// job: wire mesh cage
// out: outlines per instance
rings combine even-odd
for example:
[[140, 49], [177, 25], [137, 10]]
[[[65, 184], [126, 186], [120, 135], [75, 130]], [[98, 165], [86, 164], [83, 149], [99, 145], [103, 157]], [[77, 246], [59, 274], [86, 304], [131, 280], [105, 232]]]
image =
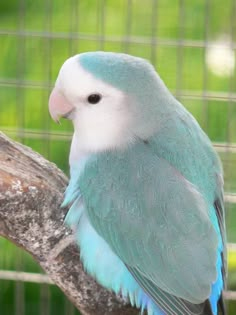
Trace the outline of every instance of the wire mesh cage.
[[[233, 291], [236, 287], [236, 266], [235, 262], [236, 222], [236, 174], [235, 170], [236, 154], [236, 80], [235, 59], [236, 37], [236, 2], [232, 0], [225, 0], [223, 5], [219, 0], [194, 1], [178, 0], [109, 0], [86, 1], [72, 0], [68, 1], [58, 0], [14, 0], [0, 2], [0, 34], [1, 38], [0, 63], [0, 129], [9, 136], [31, 147], [55, 163], [67, 173], [68, 169], [68, 155], [72, 131], [71, 125], [64, 121], [62, 126], [55, 125], [50, 119], [47, 106], [49, 93], [54, 83], [61, 64], [70, 56], [80, 52], [100, 50], [130, 53], [150, 60], [171, 91], [197, 119], [212, 141], [222, 160], [225, 174], [225, 192], [227, 225], [229, 248], [229, 289]], [[29, 314], [78, 314], [68, 301], [61, 299], [59, 290], [52, 287], [48, 278], [36, 277], [41, 271], [29, 256], [1, 238], [0, 275], [0, 302], [1, 314], [14, 314], [18, 315]], [[232, 300], [229, 304], [229, 314], [235, 314], [236, 306]], [[227, 297], [231, 299], [235, 297], [234, 292], [229, 292]], [[9, 269], [16, 270], [16, 273], [6, 273]], [[32, 272], [28, 276], [21, 271]]]

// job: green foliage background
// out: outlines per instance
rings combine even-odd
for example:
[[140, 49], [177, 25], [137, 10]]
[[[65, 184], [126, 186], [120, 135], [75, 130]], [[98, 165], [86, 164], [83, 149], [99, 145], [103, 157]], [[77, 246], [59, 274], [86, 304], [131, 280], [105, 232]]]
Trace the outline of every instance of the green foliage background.
[[[68, 1], [62, 0], [12, 0], [0, 2], [0, 129], [12, 137], [39, 152], [68, 173], [68, 154], [72, 129], [70, 123], [66, 122], [59, 126], [53, 123], [48, 115], [47, 102], [49, 93], [61, 65], [68, 57], [76, 53], [92, 50], [100, 50], [125, 52], [150, 59], [169, 88], [180, 98], [178, 91], [185, 91], [187, 95], [196, 93], [201, 96], [197, 98], [181, 97], [181, 101], [194, 115], [213, 142], [236, 142], [236, 105], [226, 98], [236, 92], [235, 72], [231, 78], [216, 77], [205, 65], [205, 50], [204, 43], [216, 39], [223, 34], [228, 34], [235, 43], [236, 8], [233, 0], [220, 1], [154, 0], [143, 1], [139, 0], [97, 0], [72, 0]], [[50, 314], [77, 314], [57, 288], [26, 283], [22, 284], [1, 280], [0, 285], [0, 307], [2, 315], [17, 314], [19, 306], [25, 315]], [[40, 272], [39, 268], [28, 254], [24, 253], [5, 240], [1, 239], [0, 269], [26, 270], [32, 272]], [[226, 191], [236, 191], [235, 153], [225, 152], [220, 154], [223, 162], [225, 173]], [[236, 242], [236, 205], [227, 205], [228, 242]], [[236, 254], [230, 253], [229, 287], [236, 290]], [[224, 92], [226, 97], [219, 100], [206, 100], [202, 96], [207, 92]], [[236, 309], [233, 302], [229, 305], [230, 314], [236, 314]], [[20, 302], [20, 293], [24, 301]]]

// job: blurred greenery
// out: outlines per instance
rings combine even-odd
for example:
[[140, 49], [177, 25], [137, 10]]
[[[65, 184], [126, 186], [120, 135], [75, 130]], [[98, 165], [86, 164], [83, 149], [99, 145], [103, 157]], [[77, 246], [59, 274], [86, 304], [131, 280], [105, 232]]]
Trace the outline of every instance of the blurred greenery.
[[[1, 38], [0, 61], [0, 128], [10, 136], [36, 150], [55, 163], [68, 174], [68, 164], [69, 140], [72, 129], [70, 123], [65, 121], [59, 126], [53, 123], [48, 114], [47, 104], [50, 87], [55, 80], [59, 69], [64, 60], [75, 53], [92, 50], [101, 50], [127, 52], [151, 60], [167, 85], [174, 93], [180, 91], [200, 92], [203, 97], [205, 92], [225, 92], [226, 100], [207, 100], [202, 97], [194, 99], [180, 97], [183, 104], [192, 112], [213, 142], [236, 142], [236, 106], [227, 97], [236, 92], [235, 73], [230, 77], [219, 77], [213, 74], [205, 63], [206, 48], [201, 45], [182, 46], [183, 40], [190, 40], [196, 43], [217, 39], [223, 34], [229, 35], [235, 43], [236, 12], [233, 0], [225, 0], [223, 6], [220, 0], [209, 1], [163, 0], [132, 1], [124, 0], [89, 0], [85, 1], [71, 0], [13, 0], [9, 1], [0, 1], [0, 24]], [[25, 314], [75, 314], [66, 300], [62, 299], [61, 291], [52, 286], [46, 288], [50, 301], [44, 297], [45, 286], [25, 283], [21, 288], [24, 292], [25, 306]], [[39, 272], [39, 268], [28, 254], [22, 252], [7, 241], [1, 239], [0, 269], [16, 269]], [[16, 306], [15, 302], [17, 291], [15, 283], [1, 280], [0, 285], [0, 301], [1, 315], [14, 314]], [[220, 153], [225, 172], [225, 183], [226, 191], [236, 191], [235, 153], [227, 152]], [[228, 242], [236, 242], [236, 205], [227, 205]], [[236, 289], [236, 257], [232, 252], [229, 256], [229, 288]], [[229, 306], [230, 315], [236, 313], [236, 304], [232, 301]], [[39, 303], [43, 298], [48, 305], [45, 311]], [[165, 40], [176, 40], [176, 45], [165, 44]], [[156, 43], [154, 37], [160, 39]], [[66, 139], [63, 134], [69, 135]], [[154, 3], [158, 3], [157, 9]]]

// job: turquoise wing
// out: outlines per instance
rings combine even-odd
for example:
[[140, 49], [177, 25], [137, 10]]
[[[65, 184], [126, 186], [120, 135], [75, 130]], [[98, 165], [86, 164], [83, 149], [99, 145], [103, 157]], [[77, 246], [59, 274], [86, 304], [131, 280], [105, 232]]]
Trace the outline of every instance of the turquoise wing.
[[138, 282], [153, 299], [165, 310], [166, 300], [171, 299], [177, 305], [173, 311], [168, 310], [168, 314], [199, 314], [199, 305], [203, 305], [210, 295], [212, 283], [216, 281], [217, 277], [216, 263], [218, 250], [219, 239], [209, 217], [208, 205], [195, 186], [185, 179], [177, 169], [172, 166], [164, 159], [159, 157], [145, 143], [141, 142], [131, 148], [120, 152], [109, 152], [100, 154], [88, 161], [80, 177], [79, 184], [85, 207], [91, 223], [95, 229], [127, 266]]

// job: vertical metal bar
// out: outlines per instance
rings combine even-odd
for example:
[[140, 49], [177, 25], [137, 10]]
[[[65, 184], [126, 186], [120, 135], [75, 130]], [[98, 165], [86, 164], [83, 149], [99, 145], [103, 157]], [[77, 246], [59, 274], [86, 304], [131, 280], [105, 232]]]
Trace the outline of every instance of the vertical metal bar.
[[[50, 37], [43, 39], [43, 44], [44, 42], [42, 53], [43, 62], [44, 66], [44, 71], [46, 78], [46, 83], [47, 81], [49, 86], [52, 80], [52, 40]], [[44, 9], [45, 11], [43, 23], [44, 27], [44, 31], [50, 33], [52, 29], [52, 19], [53, 5], [53, 1], [51, 0], [49, 1], [45, 0], [44, 3]], [[43, 129], [46, 130], [50, 130], [50, 126], [51, 122], [50, 117], [48, 114], [47, 102], [48, 98], [48, 91], [43, 90], [42, 95], [41, 112], [46, 114], [43, 116], [46, 118], [42, 121], [43, 125]], [[43, 148], [42, 148], [46, 157], [50, 159], [50, 143], [51, 141], [50, 132], [48, 132], [47, 138], [43, 140], [44, 142]]]
[[207, 129], [208, 119], [209, 119], [208, 114], [208, 101], [206, 97], [208, 84], [208, 71], [206, 61], [206, 53], [208, 48], [209, 42], [209, 35], [210, 15], [210, 0], [206, 0], [205, 3], [205, 8], [204, 13], [205, 11], [204, 24], [204, 39], [203, 58], [203, 91], [202, 96], [203, 100], [202, 115], [202, 126], [205, 130]]
[[[50, 85], [52, 78], [52, 38], [49, 37], [44, 39], [44, 47], [42, 56], [43, 58], [45, 67], [44, 70], [46, 77], [46, 82]], [[50, 290], [48, 284], [40, 285], [40, 315], [50, 315]], [[45, 12], [44, 17], [44, 28], [45, 32], [51, 33], [52, 29], [52, 23], [53, 1], [44, 0], [44, 8]], [[45, 112], [45, 118], [43, 121], [43, 130], [50, 130], [51, 121], [48, 112], [47, 105], [48, 95], [48, 91], [44, 91], [42, 94], [42, 112]], [[50, 132], [48, 131], [46, 139], [44, 139], [44, 152], [47, 157], [50, 158], [50, 145], [51, 141]]]
[[154, 66], [156, 66], [157, 54], [157, 45], [156, 41], [157, 35], [157, 29], [158, 13], [157, 15], [158, 9], [158, 0], [152, 0], [152, 25], [151, 38], [152, 42], [151, 47], [151, 61]]
[[68, 315], [75, 315], [75, 308], [71, 302], [67, 299], [65, 299], [65, 314]]
[[130, 41], [129, 40], [131, 35], [132, 27], [132, 0], [127, 0], [127, 9], [125, 27], [125, 32], [123, 46], [123, 51], [127, 53], [129, 52], [130, 45]]
[[[24, 142], [24, 138], [25, 116], [24, 118], [25, 110], [25, 96], [24, 94], [25, 90], [21, 87], [21, 83], [24, 79], [25, 63], [25, 51], [26, 41], [25, 37], [17, 37], [17, 75], [18, 85], [16, 93], [16, 103], [18, 115], [17, 118], [17, 128], [18, 130], [17, 134], [21, 142]], [[14, 308], [15, 306], [14, 313], [16, 315], [23, 315], [25, 312], [25, 296], [24, 283], [18, 281], [15, 283], [14, 294]], [[18, 30], [23, 31], [25, 27], [25, 21], [26, 5], [25, 0], [19, 0], [18, 15]], [[23, 269], [23, 265], [22, 252], [20, 249], [16, 248], [16, 254], [15, 252], [17, 258], [15, 262], [15, 267], [16, 271]]]
[[[25, 69], [25, 44], [26, 46], [25, 40], [26, 38], [22, 36], [17, 38], [17, 74], [18, 86], [16, 92], [16, 105], [18, 110], [17, 111], [18, 115], [17, 116], [17, 124], [18, 132], [17, 134], [21, 142], [24, 142], [24, 136], [25, 116], [24, 118], [25, 110], [25, 99], [24, 90], [25, 89], [21, 88], [21, 83], [23, 80], [24, 73]], [[25, 17], [26, 7], [25, 0], [19, 0], [18, 24], [18, 26], [19, 31], [24, 31], [25, 21]]]
[[[77, 53], [78, 53], [78, 44], [77, 42], [75, 46], [75, 39], [72, 38], [72, 35], [77, 32], [78, 32], [79, 26], [79, 22], [78, 24], [79, 18], [78, 14], [79, 12], [79, 0], [71, 0], [70, 4], [70, 31], [71, 37], [69, 41], [69, 55], [71, 56]], [[76, 46], [76, 50], [75, 48]], [[79, 43], [79, 40], [78, 41]]]
[[[14, 308], [15, 306], [14, 313], [16, 315], [24, 315], [25, 313], [25, 297], [24, 282], [18, 281], [15, 282], [14, 303]], [[15, 254], [17, 258], [15, 262], [15, 269], [16, 271], [20, 271], [23, 270], [23, 260], [22, 251], [20, 248], [16, 248]]]
[[98, 1], [97, 10], [97, 23], [98, 27], [97, 27], [99, 35], [98, 48], [100, 50], [104, 50], [105, 36], [105, 12], [106, 0], [100, 0]]
[[[49, 85], [52, 79], [52, 40], [49, 36], [48, 38], [43, 39], [43, 48], [42, 55], [44, 67], [44, 72], [46, 77], [45, 80]], [[45, 284], [40, 284], [40, 315], [50, 315], [50, 296], [49, 285]], [[52, 29], [52, 22], [53, 0], [48, 1], [46, 0], [44, 2], [44, 18], [43, 23], [44, 27], [44, 31], [50, 33]], [[48, 114], [47, 104], [48, 94], [47, 90], [42, 92], [42, 98], [41, 109], [42, 113], [45, 113], [45, 118], [43, 121], [43, 130], [50, 130], [50, 118]], [[44, 144], [42, 149], [44, 150], [44, 154], [50, 159], [50, 145], [51, 139], [49, 131], [47, 137], [43, 139]]]
[[[46, 77], [45, 80], [49, 85], [52, 80], [52, 39], [50, 37], [43, 39], [43, 48], [42, 55], [44, 67], [44, 72]], [[40, 284], [40, 315], [50, 315], [50, 290], [48, 284]], [[44, 31], [50, 33], [52, 29], [52, 23], [53, 1], [51, 0], [44, 0], [44, 18], [43, 23], [44, 27]], [[48, 94], [48, 90], [42, 92], [41, 113], [45, 113], [43, 123], [43, 130], [50, 130], [50, 118], [48, 114], [47, 104]], [[47, 132], [47, 137], [43, 139], [44, 143], [43, 149], [46, 156], [50, 159], [50, 143], [51, 141], [50, 132]]]
[[[233, 104], [232, 99], [234, 89], [235, 85], [234, 78], [235, 78], [235, 74], [231, 74], [229, 78], [229, 91], [228, 98], [227, 115], [226, 136], [226, 142], [228, 145], [231, 141], [231, 136], [232, 136], [231, 132], [232, 122], [234, 107], [235, 104]], [[235, 0], [232, 0], [230, 7], [229, 5], [230, 15], [229, 24], [230, 44], [230, 48], [233, 49], [235, 33], [236, 23], [235, 19], [236, 13], [236, 4]], [[229, 175], [230, 174], [231, 162], [231, 155], [230, 151], [227, 146], [226, 153], [226, 158], [225, 173]], [[228, 187], [226, 185], [225, 190], [226, 188], [229, 192], [233, 188], [229, 186], [230, 180], [230, 178], [226, 178], [228, 179], [227, 183]]]
[[105, 20], [106, 14], [106, 0], [101, 0], [101, 8], [100, 27], [101, 25], [100, 30], [100, 49], [103, 50], [104, 50], [105, 38], [105, 28], [106, 18]]
[[[74, 3], [75, 1], [74, 0], [70, 0], [70, 18], [69, 22], [70, 26], [70, 35], [74, 34], [73, 33], [74, 29], [74, 13], [76, 10], [77, 9], [73, 6], [77, 4], [77, 0], [76, 3]], [[72, 54], [73, 46], [73, 42], [72, 35], [69, 40], [68, 41], [68, 49], [70, 57]]]
[[181, 97], [181, 93], [183, 74], [183, 49], [184, 29], [184, 0], [179, 0], [179, 17], [178, 21], [179, 27], [178, 41], [177, 52], [177, 65], [176, 70], [177, 68], [176, 75], [176, 96], [179, 101]]
[[[227, 127], [226, 140], [229, 144], [231, 141], [231, 129], [233, 114], [232, 116], [233, 111], [233, 107], [232, 96], [234, 89], [235, 85], [234, 78], [235, 74], [231, 74], [229, 78], [229, 100], [227, 118]], [[230, 23], [229, 27], [230, 39], [230, 47], [233, 51], [235, 33], [236, 23], [235, 19], [236, 13], [236, 4], [235, 0], [232, 0], [231, 3], [231, 8], [229, 8], [231, 13], [230, 14], [230, 20], [229, 18]]]
[[40, 314], [43, 315], [50, 315], [50, 286], [47, 284], [40, 284]]

